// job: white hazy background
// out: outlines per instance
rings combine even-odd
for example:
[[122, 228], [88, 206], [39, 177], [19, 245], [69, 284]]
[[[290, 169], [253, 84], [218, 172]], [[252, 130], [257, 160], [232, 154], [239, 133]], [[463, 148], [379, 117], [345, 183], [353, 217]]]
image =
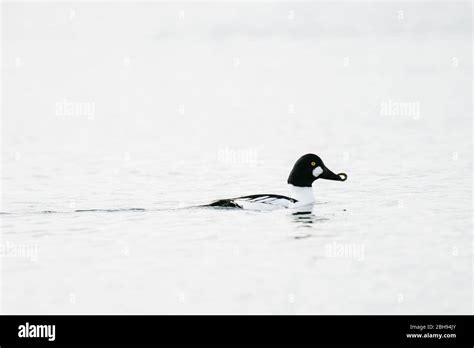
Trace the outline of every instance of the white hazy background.
[[[1, 312], [6, 314], [41, 313], [172, 313], [453, 314], [472, 313], [472, 6], [470, 2], [236, 3], [39, 3], [2, 3], [2, 101]], [[314, 184], [318, 202], [311, 216], [294, 216], [290, 211], [258, 212], [189, 208], [216, 199], [256, 193], [287, 194], [286, 179], [296, 158], [308, 152], [318, 153], [332, 171], [349, 173], [346, 183], [319, 180]]]

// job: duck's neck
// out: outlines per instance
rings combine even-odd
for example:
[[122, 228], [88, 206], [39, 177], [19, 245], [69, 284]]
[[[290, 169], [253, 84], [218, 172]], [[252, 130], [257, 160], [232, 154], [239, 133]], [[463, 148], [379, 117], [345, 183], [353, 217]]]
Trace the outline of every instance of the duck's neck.
[[312, 187], [304, 187], [294, 186], [290, 184], [289, 183], [290, 190], [292, 194], [292, 198], [296, 199], [298, 204], [298, 205], [311, 204], [315, 202], [315, 200]]

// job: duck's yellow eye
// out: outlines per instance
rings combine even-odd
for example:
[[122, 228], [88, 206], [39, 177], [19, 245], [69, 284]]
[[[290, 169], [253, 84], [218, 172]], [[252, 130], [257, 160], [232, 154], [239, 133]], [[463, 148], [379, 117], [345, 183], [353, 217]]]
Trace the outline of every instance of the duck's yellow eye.
[[312, 167], [313, 166], [316, 166], [316, 162], [312, 161], [314, 162], [311, 162]]

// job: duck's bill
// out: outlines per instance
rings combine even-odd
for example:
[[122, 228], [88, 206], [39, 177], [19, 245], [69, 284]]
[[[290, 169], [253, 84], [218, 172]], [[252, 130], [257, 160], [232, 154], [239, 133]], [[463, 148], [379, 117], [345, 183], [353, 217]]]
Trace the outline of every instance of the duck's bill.
[[347, 178], [347, 174], [343, 173], [336, 174], [327, 168], [326, 167], [323, 169], [323, 173], [317, 178], [321, 178], [329, 180], [341, 181], [345, 181]]

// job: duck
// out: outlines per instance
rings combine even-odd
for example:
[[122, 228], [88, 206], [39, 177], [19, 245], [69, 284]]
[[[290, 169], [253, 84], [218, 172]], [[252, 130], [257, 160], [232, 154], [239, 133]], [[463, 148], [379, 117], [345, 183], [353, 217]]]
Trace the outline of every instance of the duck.
[[342, 173], [336, 174], [327, 167], [319, 156], [309, 153], [302, 156], [297, 160], [292, 169], [287, 180], [292, 197], [276, 194], [256, 194], [232, 198], [216, 200], [205, 206], [220, 208], [231, 208], [251, 210], [271, 210], [285, 208], [301, 209], [306, 210], [308, 206], [314, 205], [315, 199], [312, 186], [314, 181], [321, 179], [337, 181], [346, 181], [348, 177], [346, 173]]

